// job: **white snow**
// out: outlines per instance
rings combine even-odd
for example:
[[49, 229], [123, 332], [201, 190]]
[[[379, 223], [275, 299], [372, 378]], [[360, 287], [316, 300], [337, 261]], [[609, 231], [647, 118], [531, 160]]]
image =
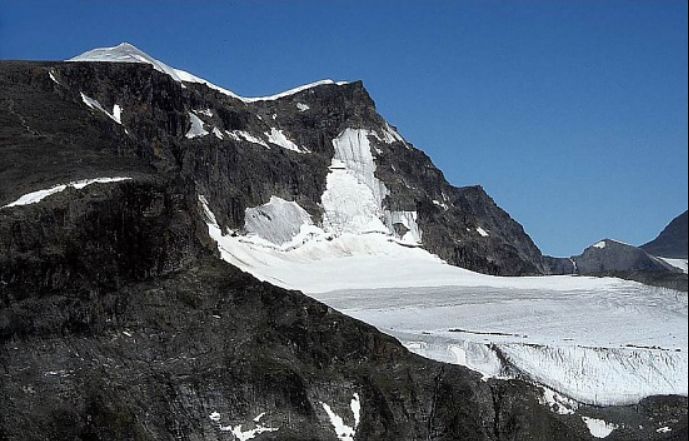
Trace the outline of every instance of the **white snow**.
[[224, 136], [221, 130], [216, 127], [214, 127], [212, 131], [215, 137], [221, 140], [225, 139], [224, 138]]
[[203, 109], [199, 110], [196, 110], [195, 113], [204, 115], [212, 118], [214, 115], [213, 111], [210, 109]]
[[531, 379], [557, 390], [564, 395], [574, 397], [580, 401], [602, 406], [635, 403], [648, 396], [657, 395], [687, 395], [688, 360], [686, 353], [677, 353], [671, 350], [654, 350], [631, 348], [589, 347], [578, 346], [542, 347], [523, 344], [500, 344], [499, 349], [511, 364], [528, 373]]
[[481, 227], [479, 227], [475, 230], [483, 237], [489, 237], [489, 233], [484, 229]]
[[244, 97], [240, 99], [246, 102], [272, 101], [292, 96], [297, 94], [320, 86], [329, 85], [343, 86], [349, 84], [349, 82], [343, 81], [338, 82], [328, 79], [327, 79], [300, 86], [281, 93], [269, 96], [248, 98]]
[[60, 85], [62, 84], [56, 79], [56, 78], [53, 71], [51, 69], [49, 72], [49, 77], [55, 84]]
[[151, 64], [155, 69], [170, 76], [176, 81], [182, 83], [193, 83], [202, 84], [221, 93], [244, 102], [249, 103], [264, 101], [270, 101], [288, 97], [313, 88], [324, 85], [336, 85], [340, 86], [350, 84], [346, 82], [337, 82], [330, 80], [324, 80], [298, 87], [294, 89], [271, 96], [250, 98], [241, 97], [233, 92], [209, 82], [206, 80], [183, 70], [173, 68], [145, 53], [129, 43], [122, 43], [117, 46], [93, 49], [68, 60], [70, 62], [117, 62]]
[[[647, 396], [662, 394], [687, 395], [687, 298], [684, 294], [613, 279], [595, 279], [567, 276], [532, 278], [492, 278], [476, 274], [466, 278], [462, 287], [446, 279], [446, 285], [433, 288], [409, 288], [344, 290], [327, 293], [312, 293], [313, 297], [344, 313], [368, 323], [398, 338], [413, 352], [440, 361], [464, 365], [480, 372], [486, 377], [502, 378], [513, 375], [511, 370], [515, 369], [564, 396], [595, 405], [632, 404]], [[382, 284], [382, 279], [398, 277], [400, 285], [413, 283], [405, 273], [419, 273], [418, 278], [428, 277], [427, 282], [434, 283], [438, 273], [426, 271], [431, 266], [407, 266], [401, 261], [399, 270], [385, 255], [371, 260], [368, 280], [363, 263], [355, 272], [349, 267], [355, 258], [341, 259], [342, 270], [352, 277], [367, 278], [362, 284]], [[318, 265], [310, 271], [318, 274], [323, 265]], [[324, 277], [337, 277], [334, 271]], [[507, 285], [490, 287], [481, 285]]]
[[366, 130], [352, 129], [348, 128], [339, 135], [333, 142], [335, 152], [330, 173], [327, 179], [327, 188], [322, 197], [324, 212], [324, 227], [326, 231], [339, 234], [346, 233], [369, 233], [374, 232], [385, 233], [389, 232], [384, 223], [383, 201], [389, 192], [383, 183], [375, 177], [376, 167], [372, 153], [369, 138], [373, 133]]
[[100, 111], [117, 123], [121, 125], [121, 109], [119, 105], [115, 104], [113, 109], [113, 113], [108, 112], [98, 101], [94, 99], [89, 97], [82, 92], [81, 91], [81, 96], [82, 100], [89, 108]]
[[449, 208], [449, 206], [445, 203], [437, 200], [433, 200], [433, 204], [437, 206], [442, 208], [447, 211]]
[[268, 139], [268, 142], [283, 148], [300, 153], [306, 152], [307, 150], [300, 147], [293, 142], [287, 137], [283, 131], [272, 127], [270, 132], [266, 132], [265, 135]]
[[594, 248], [601, 249], [605, 249], [607, 245], [606, 241], [601, 241], [593, 245]]
[[302, 227], [313, 225], [311, 217], [306, 211], [295, 202], [287, 201], [278, 197], [272, 197], [269, 203], [255, 208], [250, 208], [246, 210], [245, 217], [245, 229], [249, 234], [253, 234], [267, 241], [277, 245], [282, 245], [291, 241], [302, 231]]
[[392, 144], [396, 142], [400, 142], [406, 145], [406, 142], [402, 136], [386, 122], [385, 125], [379, 132], [373, 132], [371, 136], [375, 136], [379, 140], [388, 144]]
[[240, 142], [245, 141], [255, 144], [260, 145], [270, 150], [270, 146], [263, 140], [259, 138], [248, 132], [239, 130], [234, 131], [226, 131], [226, 134], [236, 141]]
[[603, 420], [586, 417], [582, 417], [582, 419], [587, 426], [592, 436], [596, 438], [602, 439], [606, 438], [612, 434], [612, 432], [618, 428], [618, 426], [614, 424], [608, 423]]
[[672, 429], [669, 427], [663, 427], [656, 430], [657, 433], [668, 433], [672, 432]]
[[390, 211], [386, 210], [384, 215], [386, 226], [390, 232], [395, 232], [394, 225], [399, 224], [403, 225], [408, 231], [403, 236], [399, 237], [395, 234], [396, 237], [401, 240], [402, 243], [409, 245], [417, 245], [421, 243], [423, 235], [421, 230], [417, 222], [418, 219], [418, 215], [416, 211]]
[[359, 394], [354, 394], [353, 398], [350, 403], [350, 408], [354, 418], [354, 425], [350, 426], [345, 423], [342, 417], [336, 414], [328, 404], [321, 402], [321, 404], [328, 416], [339, 441], [354, 441], [361, 419], [361, 404]]
[[75, 181], [70, 183], [57, 185], [50, 188], [32, 192], [21, 197], [15, 201], [2, 207], [5, 208], [28, 205], [37, 203], [49, 196], [64, 191], [68, 188], [82, 189], [89, 185], [99, 183], [114, 183], [132, 179], [128, 177], [102, 177], [104, 178], [99, 178]]
[[310, 106], [306, 104], [300, 102], [296, 104], [297, 109], [301, 112], [305, 112], [309, 110], [310, 110]]
[[112, 116], [115, 121], [119, 124], [121, 124], [121, 120], [122, 108], [117, 104], [116, 103], [113, 107], [113, 111]]
[[[373, 132], [347, 128], [334, 141], [335, 152], [322, 201], [324, 216], [322, 228], [315, 226], [306, 212], [296, 204], [274, 198], [265, 206], [248, 210], [247, 235], [223, 234], [205, 202], [204, 210], [210, 235], [216, 242], [223, 259], [258, 278], [282, 287], [303, 291], [326, 304], [398, 338], [408, 349], [435, 360], [464, 365], [482, 373], [484, 377], [510, 378], [518, 375], [543, 385], [553, 392], [543, 403], [556, 412], [576, 411], [574, 401], [597, 405], [632, 404], [647, 396], [662, 394], [687, 395], [688, 353], [687, 294], [616, 279], [569, 276], [528, 277], [498, 277], [480, 274], [449, 265], [421, 248], [405, 246], [423, 239], [414, 212], [391, 212], [382, 206], [388, 189], [375, 177], [376, 167], [369, 140]], [[398, 222], [417, 232], [401, 239], [394, 237], [389, 227]]]
[[204, 123], [198, 116], [191, 112], [187, 112], [190, 118], [191, 126], [186, 134], [186, 138], [191, 139], [208, 135], [209, 133], [204, 127]]
[[689, 272], [689, 260], [685, 259], [675, 259], [659, 257], [659, 259], [660, 259], [666, 263], [674, 267], [682, 270], [685, 274]]
[[255, 438], [259, 435], [265, 433], [272, 433], [280, 430], [277, 428], [273, 428], [267, 427], [260, 425], [252, 429], [244, 431], [241, 424], [237, 426], [221, 426], [220, 430], [224, 432], [229, 432], [235, 437], [237, 441], [247, 441], [251, 440]]
[[157, 70], [171, 76], [176, 81], [182, 81], [181, 72], [155, 59], [128, 43], [122, 43], [116, 47], [99, 48], [88, 51], [66, 61], [75, 62], [116, 62], [139, 63], [150, 64]]
[[544, 394], [540, 401], [541, 404], [546, 406], [555, 413], [562, 415], [570, 415], [575, 414], [579, 406], [577, 402], [563, 396], [548, 388], [544, 388]]
[[[251, 237], [224, 235], [207, 212], [209, 232], [218, 245], [222, 258], [261, 279], [286, 288], [303, 290], [319, 300], [349, 315], [371, 324], [401, 340], [410, 350], [437, 360], [464, 365], [483, 373], [485, 377], [507, 377], [514, 368], [562, 395], [587, 403], [603, 405], [635, 403], [645, 396], [661, 394], [687, 394], [687, 294], [654, 288], [618, 279], [565, 276], [512, 278], [483, 275], [448, 265], [422, 249], [401, 247], [391, 236], [382, 233], [360, 234], [346, 233], [333, 237], [314, 226], [304, 224], [295, 239], [281, 247], [271, 247]], [[502, 356], [510, 365], [503, 365]]]
[[262, 413], [253, 419], [251, 424], [255, 428], [247, 430], [243, 430], [243, 426], [242, 424], [235, 426], [230, 425], [228, 426], [224, 426], [220, 424], [221, 416], [218, 412], [213, 412], [209, 415], [209, 419], [218, 425], [218, 429], [223, 432], [230, 432], [237, 441], [249, 441], [264, 433], [272, 433], [280, 430], [276, 428], [267, 427], [260, 422], [266, 414]]

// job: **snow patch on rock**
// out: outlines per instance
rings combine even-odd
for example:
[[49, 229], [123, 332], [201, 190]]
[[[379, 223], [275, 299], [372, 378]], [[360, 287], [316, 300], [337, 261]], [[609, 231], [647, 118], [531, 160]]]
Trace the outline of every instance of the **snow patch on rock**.
[[593, 245], [594, 248], [601, 249], [605, 249], [607, 245], [607, 242], [605, 241], [601, 241]]
[[188, 139], [192, 139], [208, 135], [209, 133], [204, 127], [204, 123], [198, 116], [191, 112], [188, 113], [190, 119], [191, 125], [188, 131], [185, 136]]
[[480, 235], [485, 238], [490, 236], [488, 232], [484, 229], [481, 227], [476, 228], [476, 230], [479, 234]]
[[445, 203], [437, 200], [432, 200], [433, 204], [445, 210], [445, 211], [449, 210], [449, 206]]
[[300, 206], [295, 202], [291, 202], [274, 196], [268, 203], [258, 207], [247, 209], [245, 215], [245, 229], [249, 234], [253, 234], [273, 244], [282, 245], [291, 241], [301, 232], [303, 226], [311, 226], [313, 223], [311, 216]]
[[297, 109], [301, 112], [305, 112], [311, 109], [309, 105], [300, 102], [296, 104]]
[[218, 412], [214, 412], [209, 415], [209, 419], [218, 425], [218, 429], [222, 432], [230, 432], [237, 441], [249, 441], [264, 433], [271, 433], [278, 432], [279, 428], [272, 428], [266, 426], [259, 421], [267, 414], [263, 413], [256, 417], [250, 425], [255, 426], [251, 429], [247, 430], [243, 430], [243, 424], [235, 426], [230, 425], [224, 426], [220, 424], [221, 416]]
[[548, 407], [551, 411], [560, 415], [572, 415], [578, 410], [579, 404], [575, 401], [561, 395], [555, 391], [546, 387], [543, 387], [544, 393], [542, 397], [539, 401], [542, 405]]
[[15, 201], [2, 207], [3, 208], [8, 208], [29, 205], [37, 203], [41, 201], [47, 197], [66, 190], [68, 188], [82, 189], [89, 185], [100, 183], [114, 183], [133, 179], [129, 177], [105, 177], [103, 178], [99, 178], [75, 181], [65, 184], [56, 185], [48, 189], [45, 189], [29, 193], [21, 197]]
[[386, 122], [385, 125], [380, 131], [372, 133], [372, 136], [375, 136], [378, 140], [387, 144], [392, 144], [398, 142], [402, 143], [407, 145], [405, 139], [394, 129]]
[[268, 142], [288, 150], [294, 151], [300, 153], [304, 153], [308, 151], [300, 147], [290, 140], [283, 131], [272, 127], [270, 132], [266, 132], [265, 135], [268, 139]]
[[270, 146], [263, 140], [259, 138], [248, 132], [240, 130], [236, 130], [234, 131], [226, 131], [225, 133], [232, 139], [238, 142], [248, 142], [254, 144], [260, 145], [270, 150]]
[[89, 108], [100, 111], [106, 115], [118, 124], [121, 124], [121, 107], [115, 103], [112, 113], [108, 112], [98, 101], [94, 99], [89, 97], [82, 92], [81, 91], [81, 96], [82, 100]]
[[48, 71], [49, 75], [49, 78], [56, 84], [61, 86], [61, 84], [57, 79], [52, 69]]
[[214, 127], [212, 131], [212, 132], [217, 139], [224, 140], [224, 136], [222, 131], [216, 127]]
[[339, 441], [354, 441], [361, 419], [361, 404], [359, 394], [354, 394], [353, 398], [350, 403], [350, 408], [352, 412], [354, 420], [354, 425], [352, 426], [347, 425], [342, 417], [336, 414], [328, 404], [321, 402], [321, 404], [328, 416], [331, 424]]
[[606, 438], [612, 434], [612, 432], [620, 427], [616, 425], [603, 420], [586, 417], [582, 417], [582, 419], [587, 426], [592, 436], [596, 438], [602, 439]]

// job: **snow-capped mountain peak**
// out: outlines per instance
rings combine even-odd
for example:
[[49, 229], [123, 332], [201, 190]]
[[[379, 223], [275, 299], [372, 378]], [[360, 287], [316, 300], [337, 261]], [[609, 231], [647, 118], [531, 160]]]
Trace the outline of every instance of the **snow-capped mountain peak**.
[[255, 97], [243, 97], [225, 88], [216, 85], [202, 78], [183, 70], [172, 67], [144, 52], [130, 43], [123, 42], [116, 46], [92, 49], [68, 60], [70, 62], [102, 62], [151, 64], [158, 71], [167, 74], [177, 82], [203, 84], [210, 88], [236, 99], [249, 103], [263, 101], [271, 101], [291, 96], [309, 89], [325, 85], [333, 85], [344, 86], [349, 82], [338, 82], [328, 79], [300, 86], [271, 96]]

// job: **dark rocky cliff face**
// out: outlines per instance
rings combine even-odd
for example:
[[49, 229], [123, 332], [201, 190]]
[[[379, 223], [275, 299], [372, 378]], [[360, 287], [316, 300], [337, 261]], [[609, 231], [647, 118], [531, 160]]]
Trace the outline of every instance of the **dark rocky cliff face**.
[[[227, 129], [256, 130], [283, 102], [246, 104], [200, 86], [183, 87], [145, 65], [37, 63], [0, 63], [0, 206], [30, 191], [77, 179], [127, 174], [135, 180], [67, 190], [32, 206], [0, 209], [0, 440], [232, 440], [231, 429], [277, 428], [256, 440], [338, 440], [323, 403], [328, 404], [350, 426], [356, 425], [349, 402], [358, 393], [362, 409], [355, 441], [485, 440], [536, 441], [593, 440], [580, 415], [625, 422], [609, 440], [686, 439], [686, 399], [656, 398], [630, 408], [582, 409], [579, 415], [558, 415], [539, 403], [543, 391], [522, 381], [485, 381], [467, 369], [425, 360], [406, 351], [398, 342], [301, 294], [262, 283], [217, 259], [196, 195], [209, 194], [224, 226], [238, 227], [243, 223], [244, 209], [266, 201], [272, 195], [291, 196], [316, 216], [332, 151], [331, 140], [345, 124], [375, 124], [377, 116], [361, 84], [320, 87], [300, 95], [318, 114], [281, 116], [281, 127], [315, 154], [307, 155], [215, 138], [186, 139], [190, 109], [214, 108], [214, 124]], [[394, 144], [384, 146], [400, 156], [382, 154], [379, 173], [385, 180], [386, 160], [419, 186], [414, 190], [390, 181], [392, 206], [417, 207], [427, 235], [427, 247], [476, 269], [500, 273], [540, 271], [540, 255], [523, 231], [480, 188], [452, 189], [422, 153]], [[83, 105], [81, 91], [111, 109], [115, 100], [124, 108], [122, 126]], [[491, 231], [491, 241], [465, 238], [460, 246], [454, 240], [479, 224]], [[443, 212], [430, 200], [444, 192], [453, 207]], [[664, 435], [653, 430], [663, 420], [683, 429]], [[260, 424], [252, 421], [265, 412]]]
[[[207, 197], [223, 228], [239, 229], [244, 225], [244, 209], [267, 203], [272, 195], [297, 202], [317, 220], [322, 218], [321, 200], [334, 151], [332, 141], [346, 128], [380, 130], [388, 125], [376, 112], [374, 103], [360, 82], [343, 85], [324, 85], [278, 100], [246, 103], [200, 84], [182, 85], [148, 65], [116, 63], [3, 63], [0, 73], [4, 97], [5, 120], [0, 135], [7, 142], [5, 167], [0, 169], [0, 203], [6, 203], [40, 183], [62, 182], [71, 177], [86, 178], [93, 167], [107, 165], [114, 171], [131, 173], [150, 171], [179, 174], [196, 183]], [[385, 201], [386, 209], [418, 212], [424, 247], [453, 264], [481, 272], [505, 275], [541, 274], [548, 271], [540, 252], [520, 225], [505, 212], [479, 187], [452, 187], [424, 153], [401, 141], [388, 143], [370, 139], [376, 150], [377, 177], [391, 190]], [[306, 155], [275, 147], [270, 149], [242, 139], [219, 139], [213, 135], [190, 139], [184, 137], [191, 124], [189, 114], [194, 112], [206, 125], [222, 132], [243, 131], [258, 135], [277, 127], [299, 145], [311, 151]], [[82, 102], [81, 93], [98, 101], [106, 110], [118, 103], [123, 109], [121, 126], [113, 123], [104, 113], [91, 110]], [[491, 232], [487, 238], [476, 233], [479, 227]], [[308, 105], [309, 111], [298, 110], [297, 103]], [[46, 151], [57, 152], [48, 160]]]

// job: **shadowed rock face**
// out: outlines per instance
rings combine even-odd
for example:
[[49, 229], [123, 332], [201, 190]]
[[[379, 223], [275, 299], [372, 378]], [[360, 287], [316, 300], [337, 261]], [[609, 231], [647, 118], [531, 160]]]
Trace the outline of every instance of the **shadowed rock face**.
[[[244, 209], [264, 203], [273, 195], [295, 199], [316, 218], [332, 147], [331, 140], [344, 124], [371, 124], [376, 117], [370, 100], [360, 84], [321, 87], [297, 97], [319, 112], [315, 117], [286, 113], [280, 127], [315, 154], [307, 155], [209, 137], [186, 139], [191, 109], [214, 109], [208, 122], [228, 130], [262, 130], [263, 121], [288, 102], [246, 104], [197, 85], [184, 87], [145, 65], [0, 63], [0, 206], [26, 193], [77, 179], [127, 175], [134, 180], [65, 190], [37, 204], [0, 210], [0, 440], [232, 440], [231, 430], [254, 430], [253, 419], [265, 412], [261, 427], [279, 430], [258, 435], [258, 440], [337, 440], [325, 403], [352, 428], [356, 422], [349, 403], [358, 393], [362, 407], [356, 441], [459, 440], [561, 441], [593, 439], [579, 415], [557, 415], [539, 403], [543, 391], [522, 381], [482, 381], [479, 375], [464, 368], [433, 362], [410, 354], [398, 342], [303, 295], [261, 283], [221, 261], [207, 233], [197, 195], [208, 194], [225, 227], [243, 226]], [[509, 262], [525, 272], [538, 271], [540, 254], [521, 231], [479, 188], [452, 189], [422, 153], [393, 143], [389, 148], [420, 161], [404, 175], [424, 186], [443, 185], [454, 207], [442, 213], [420, 192], [405, 192], [390, 181], [392, 204], [416, 203], [431, 246], [485, 271], [505, 272]], [[585, 414], [628, 421], [628, 425], [612, 434], [610, 440], [684, 439], [686, 435], [686, 398], [656, 398], [634, 408], [584, 409]], [[454, 229], [451, 222], [462, 222], [454, 235], [479, 226], [491, 231], [491, 242], [468, 238], [460, 248], [438, 231]], [[121, 105], [123, 126], [83, 105], [81, 91], [108, 109]], [[659, 421], [673, 421], [674, 433], [659, 434], [654, 431]], [[514, 234], [520, 235], [511, 248], [503, 242]], [[384, 180], [387, 166], [379, 165]]]
[[688, 235], [688, 220], [689, 212], [685, 212], [673, 220], [660, 234], [657, 238], [641, 247], [650, 254], [668, 258], [687, 259], [689, 254]]

